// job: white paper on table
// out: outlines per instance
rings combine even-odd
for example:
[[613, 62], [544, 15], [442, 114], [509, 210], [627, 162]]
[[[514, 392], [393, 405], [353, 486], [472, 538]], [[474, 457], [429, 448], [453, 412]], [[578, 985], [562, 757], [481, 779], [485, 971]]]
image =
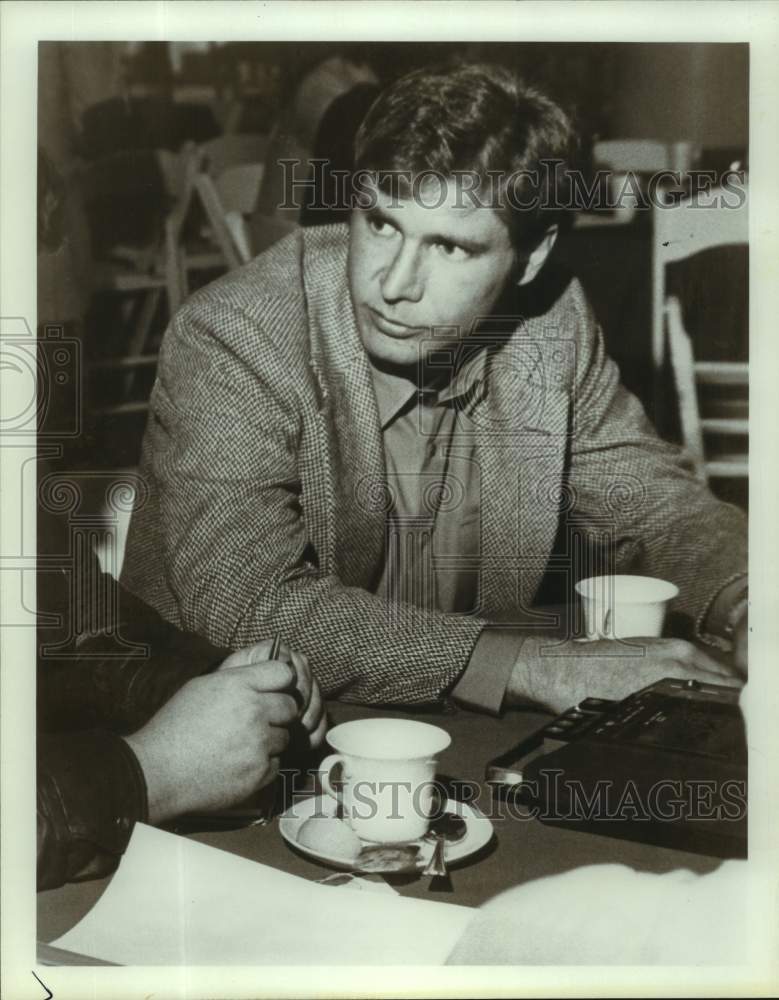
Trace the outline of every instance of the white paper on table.
[[313, 965], [442, 964], [476, 911], [459, 905], [376, 894], [339, 891], [158, 829], [137, 823], [123, 860], [107, 889], [91, 911], [71, 930], [52, 945], [123, 965]]

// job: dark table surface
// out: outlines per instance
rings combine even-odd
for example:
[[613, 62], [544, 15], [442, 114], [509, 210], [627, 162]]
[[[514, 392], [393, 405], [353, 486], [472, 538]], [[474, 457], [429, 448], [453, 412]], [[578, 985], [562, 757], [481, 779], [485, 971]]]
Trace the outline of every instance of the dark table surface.
[[[492, 802], [490, 788], [484, 784], [485, 764], [539, 728], [550, 717], [536, 712], [512, 711], [498, 719], [458, 709], [448, 713], [413, 714], [335, 703], [327, 706], [332, 724], [374, 715], [420, 718], [441, 726], [452, 735], [452, 745], [439, 756], [439, 772], [453, 779], [481, 784], [480, 795], [473, 801], [492, 819], [495, 835], [490, 845], [452, 870], [452, 893], [431, 894], [428, 879], [411, 876], [393, 876], [392, 883], [403, 896], [444, 900], [476, 907], [506, 888], [543, 876], [557, 874], [587, 864], [622, 863], [637, 870], [661, 873], [682, 867], [702, 874], [716, 868], [721, 862], [716, 858], [552, 826], [518, 815], [518, 808]], [[292, 850], [280, 836], [277, 818], [265, 826], [251, 826], [237, 829], [187, 834], [199, 841], [310, 880], [320, 880], [332, 870]], [[92, 907], [110, 882], [109, 878], [61, 887], [38, 895], [38, 939], [49, 943], [72, 927]]]

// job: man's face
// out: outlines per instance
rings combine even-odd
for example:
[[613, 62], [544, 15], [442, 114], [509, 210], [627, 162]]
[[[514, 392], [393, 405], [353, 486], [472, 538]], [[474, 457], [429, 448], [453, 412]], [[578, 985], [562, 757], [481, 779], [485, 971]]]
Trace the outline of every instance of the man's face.
[[[466, 197], [458, 197], [455, 181], [447, 183], [444, 199], [440, 185], [435, 181], [415, 199], [399, 199], [374, 190], [376, 208], [354, 210], [350, 228], [349, 261], [349, 285], [357, 323], [365, 350], [371, 358], [397, 365], [416, 366], [422, 342], [431, 339], [431, 327], [451, 327], [450, 343], [464, 339], [472, 329], [475, 321], [489, 315], [515, 270], [516, 257], [506, 225], [492, 209], [475, 205]], [[436, 348], [445, 344], [436, 337]]]

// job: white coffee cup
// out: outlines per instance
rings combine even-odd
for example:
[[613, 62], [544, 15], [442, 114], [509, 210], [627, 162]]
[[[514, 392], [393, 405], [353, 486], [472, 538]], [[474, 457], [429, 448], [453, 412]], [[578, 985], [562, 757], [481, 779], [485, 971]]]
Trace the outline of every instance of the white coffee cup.
[[[436, 805], [433, 792], [437, 755], [451, 743], [451, 736], [439, 727], [416, 721], [387, 718], [367, 718], [337, 725], [327, 733], [327, 740], [337, 752], [326, 757], [321, 763], [319, 777], [323, 790], [343, 803], [345, 819], [361, 839], [384, 844], [402, 843], [418, 839], [426, 833], [431, 815]], [[338, 762], [343, 767], [338, 789], [331, 784], [330, 773]]]
[[668, 604], [679, 592], [678, 587], [670, 582], [650, 577], [627, 575], [608, 575], [588, 578], [580, 581], [574, 587], [581, 600], [585, 619], [586, 634], [588, 639], [608, 638], [612, 639], [642, 636], [661, 636]]

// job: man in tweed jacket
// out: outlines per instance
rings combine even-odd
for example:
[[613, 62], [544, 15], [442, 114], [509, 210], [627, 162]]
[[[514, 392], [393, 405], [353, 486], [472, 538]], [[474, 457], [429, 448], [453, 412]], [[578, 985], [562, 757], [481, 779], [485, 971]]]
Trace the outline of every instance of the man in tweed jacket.
[[357, 139], [357, 167], [436, 172], [440, 181], [469, 169], [483, 178], [498, 162], [514, 184], [509, 202], [473, 205], [458, 179], [431, 193], [429, 179], [393, 192], [367, 184], [349, 225], [305, 229], [192, 297], [173, 319], [162, 347], [141, 465], [148, 489], [136, 502], [122, 580], [168, 619], [235, 649], [277, 631], [308, 656], [325, 694], [374, 703], [427, 703], [449, 696], [489, 712], [522, 700], [558, 710], [587, 695], [618, 697], [664, 675], [723, 681], [730, 672], [693, 644], [671, 639], [645, 640], [640, 651], [606, 639], [586, 645], [545, 639], [543, 618], [529, 612], [547, 570], [576, 575], [572, 557], [551, 556], [563, 524], [608, 541], [612, 565], [671, 580], [681, 588], [674, 610], [687, 618], [697, 638], [714, 643], [737, 621], [732, 610], [743, 597], [746, 562], [745, 519], [693, 478], [677, 450], [656, 437], [638, 402], [623, 389], [578, 283], [537, 278], [554, 243], [556, 215], [540, 197], [529, 211], [525, 179], [542, 158], [561, 159], [573, 140], [569, 122], [558, 107], [502, 71], [479, 67], [413, 73], [390, 88], [371, 109]]

